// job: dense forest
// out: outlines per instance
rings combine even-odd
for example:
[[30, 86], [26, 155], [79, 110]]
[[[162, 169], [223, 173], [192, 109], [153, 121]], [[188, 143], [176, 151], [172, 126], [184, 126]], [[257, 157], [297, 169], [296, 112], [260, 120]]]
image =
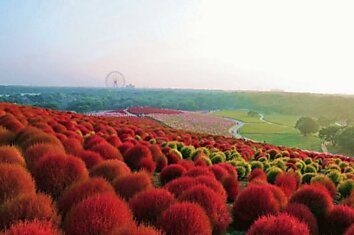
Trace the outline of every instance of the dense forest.
[[134, 106], [147, 106], [178, 109], [185, 110], [207, 110], [230, 109], [251, 109], [266, 113], [273, 112], [288, 114], [296, 114], [307, 115], [317, 117], [326, 117], [347, 122], [352, 122], [354, 118], [354, 96], [336, 95], [327, 95], [303, 93], [267, 92], [231, 91], [209, 90], [190, 90], [168, 89], [121, 89], [87, 88], [51, 87], [0, 86], [0, 101], [5, 102], [11, 102], [21, 104], [25, 104], [61, 110], [68, 110], [82, 113], [103, 110], [109, 110], [129, 107]]

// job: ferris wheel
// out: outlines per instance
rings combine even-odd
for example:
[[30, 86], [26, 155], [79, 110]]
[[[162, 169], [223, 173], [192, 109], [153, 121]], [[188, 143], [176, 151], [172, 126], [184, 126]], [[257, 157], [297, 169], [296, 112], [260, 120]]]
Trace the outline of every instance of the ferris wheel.
[[109, 73], [108, 73], [105, 78], [106, 87], [113, 88], [124, 88], [125, 86], [125, 78], [123, 74], [121, 72], [117, 71], [113, 71]]

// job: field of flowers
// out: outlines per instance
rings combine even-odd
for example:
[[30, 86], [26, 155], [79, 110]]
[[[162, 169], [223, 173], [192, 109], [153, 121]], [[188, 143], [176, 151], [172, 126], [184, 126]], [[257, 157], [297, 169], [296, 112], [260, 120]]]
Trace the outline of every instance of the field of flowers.
[[216, 135], [220, 135], [231, 136], [229, 131], [231, 127], [235, 126], [236, 122], [231, 120], [220, 117], [213, 116], [206, 113], [194, 112], [189, 112], [185, 111], [177, 114], [163, 114], [159, 113], [153, 114], [149, 114], [148, 116], [160, 121], [171, 127], [178, 129], [195, 132], [202, 133], [208, 133]]
[[224, 136], [188, 132], [167, 127], [149, 118], [129, 117], [98, 117], [5, 103], [0, 103], [0, 235], [43, 235], [75, 234], [110, 235], [180, 235], [242, 234], [257, 235], [285, 234], [296, 235], [341, 234], [354, 235], [354, 159], [344, 156], [311, 152], [242, 140]]

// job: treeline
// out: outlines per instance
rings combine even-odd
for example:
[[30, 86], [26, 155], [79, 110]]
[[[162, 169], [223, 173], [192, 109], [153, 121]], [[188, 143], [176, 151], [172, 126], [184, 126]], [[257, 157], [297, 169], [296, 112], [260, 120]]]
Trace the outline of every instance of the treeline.
[[210, 90], [188, 90], [166, 89], [116, 89], [94, 88], [74, 88], [52, 87], [33, 87], [11, 86], [0, 86], [0, 101], [5, 102], [11, 102], [21, 104], [26, 104], [54, 109], [75, 111], [83, 113], [92, 111], [107, 110], [125, 108], [133, 106], [148, 106], [186, 110], [208, 110], [231, 109], [250, 109], [266, 113], [274, 112], [286, 114], [306, 115], [316, 117], [325, 117], [345, 121], [349, 121], [354, 119], [354, 96], [324, 95], [301, 93], [269, 92], [224, 91]]

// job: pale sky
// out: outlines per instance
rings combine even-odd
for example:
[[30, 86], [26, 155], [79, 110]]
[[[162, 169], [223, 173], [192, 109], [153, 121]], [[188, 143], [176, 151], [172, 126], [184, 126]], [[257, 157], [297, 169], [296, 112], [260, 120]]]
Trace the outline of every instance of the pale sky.
[[298, 0], [294, 1], [252, 0], [107, 0], [56, 0], [0, 0], [0, 84], [57, 86], [105, 86], [104, 79], [107, 73], [113, 70], [120, 70], [125, 76], [128, 83], [132, 83], [137, 87], [172, 88], [192, 88], [238, 90], [261, 90], [280, 89], [288, 91], [295, 91], [354, 94], [354, 1]]

